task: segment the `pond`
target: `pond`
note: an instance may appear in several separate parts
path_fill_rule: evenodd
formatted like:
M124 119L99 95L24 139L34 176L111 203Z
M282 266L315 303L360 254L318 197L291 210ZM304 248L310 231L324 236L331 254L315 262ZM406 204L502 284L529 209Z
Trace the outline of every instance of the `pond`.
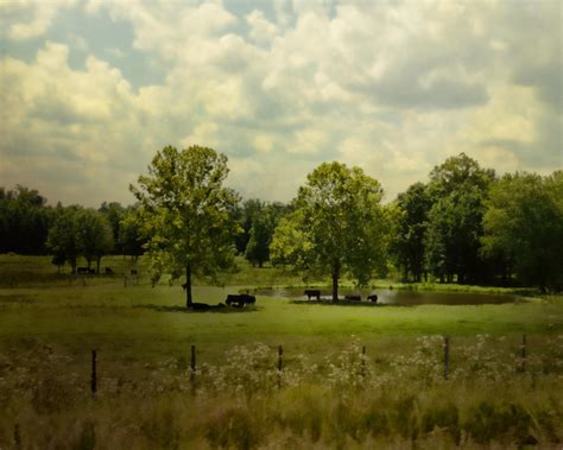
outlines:
M417 291L393 289L353 290L341 289L338 296L342 299L347 295L361 295L363 301L359 302L345 302L355 304L374 305L367 300L367 296L373 294L378 295L377 305L411 306L432 304L437 305L471 305L511 303L522 301L522 299L513 295L447 292ZM304 295L304 288L274 288L270 289L257 289L253 292L258 295L287 298L298 301L307 301L307 296ZM321 289L321 300L328 303L331 299L330 288Z

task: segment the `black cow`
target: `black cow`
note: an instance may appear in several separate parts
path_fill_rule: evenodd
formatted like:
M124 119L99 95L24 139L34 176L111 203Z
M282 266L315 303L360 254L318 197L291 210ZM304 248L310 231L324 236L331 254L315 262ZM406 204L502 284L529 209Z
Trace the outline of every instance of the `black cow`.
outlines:
M237 295L229 294L226 299L225 303L230 306L241 308L248 304L255 304L256 300L255 296L247 294L241 294Z
M304 293L308 298L308 300L312 300L310 299L314 297L318 300L320 300L320 296L321 294L320 290L305 290Z
M113 275L114 273L114 272L111 267L105 267L105 274L108 275Z
M346 295L345 298L345 300L352 301L361 301L361 296L359 295Z
M377 303L378 299L378 296L376 294L372 294L367 297L368 300L374 303Z
M88 274L90 273L90 269L87 267L78 267L77 270L77 274Z

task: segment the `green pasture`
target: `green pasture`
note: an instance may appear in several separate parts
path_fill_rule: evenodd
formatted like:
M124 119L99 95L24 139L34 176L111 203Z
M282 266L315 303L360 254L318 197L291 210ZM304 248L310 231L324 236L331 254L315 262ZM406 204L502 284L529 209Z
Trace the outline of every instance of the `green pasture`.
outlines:
M242 310L228 308L223 312L196 313L184 310L184 296L181 287L163 282L153 288L144 276L144 261L139 262L141 278L124 277L133 262L123 257L106 258L101 267L111 266L117 275L79 278L57 273L47 257L29 257L3 255L0 262L0 345L11 347L40 342L61 347L76 354L87 354L91 348L97 348L113 360L145 361L185 354L188 345L195 344L203 357L211 361L221 358L225 350L234 345L261 342L270 345L284 344L288 352L325 353L342 348L354 335L374 351L400 348L399 343L420 335L449 335L466 340L477 334L508 335L517 336L524 333L534 336L562 333L563 328L563 302L561 297L529 298L512 304L468 306L448 306L432 305L411 307L296 304L286 299L258 296L256 307ZM201 284L194 289L195 300L214 304L223 301L228 293L235 293L248 287L304 284L300 277L271 268L253 268L241 262L239 271L223 274L220 279L226 286L216 287ZM381 280L374 283L385 285L391 284Z

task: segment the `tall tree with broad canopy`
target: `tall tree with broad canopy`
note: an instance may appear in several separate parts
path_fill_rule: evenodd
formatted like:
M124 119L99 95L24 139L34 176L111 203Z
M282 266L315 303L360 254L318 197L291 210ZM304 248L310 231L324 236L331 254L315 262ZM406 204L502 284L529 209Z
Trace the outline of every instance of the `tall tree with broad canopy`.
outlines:
M480 258L480 239L483 235L482 217L485 211L485 202L490 184L494 179L494 171L481 168L477 162L463 153L456 156L448 158L444 163L434 168L430 175L428 190L432 206L428 214L428 222L425 235L426 257L430 270L442 280L452 282L457 274L457 282L478 281L483 275L484 266Z
M492 186L484 219L485 234L482 239L485 252L494 254L500 252L508 258L518 277L523 282L535 284L543 290L550 287L560 291L563 277L563 171L556 171L551 176L543 178L539 175L526 173L506 174Z
M271 256L274 263L291 264L297 269L313 275L330 275L332 282L332 300L338 301L339 280L344 274L354 278L359 286L367 284L375 271L382 268L385 262L385 235L387 228L387 220L380 205L383 193L382 189L378 181L368 176L358 167L348 168L346 165L336 162L322 164L307 176L307 183L299 189L298 196L293 202L293 212L281 219L276 229L270 249Z
M192 277L196 275L214 278L218 269L226 267L232 263L234 252L233 239L235 224L231 221L232 211L239 200L238 195L232 190L222 185L228 174L227 157L210 148L195 146L180 151L173 147L168 146L157 152L148 168L148 175L141 175L138 179L138 187L134 186L129 187L141 204L139 211L143 221L145 234L148 239L146 246L153 274L153 280L158 280L162 273L167 272L171 274L173 280L185 275L186 307L190 308L193 304L192 291Z

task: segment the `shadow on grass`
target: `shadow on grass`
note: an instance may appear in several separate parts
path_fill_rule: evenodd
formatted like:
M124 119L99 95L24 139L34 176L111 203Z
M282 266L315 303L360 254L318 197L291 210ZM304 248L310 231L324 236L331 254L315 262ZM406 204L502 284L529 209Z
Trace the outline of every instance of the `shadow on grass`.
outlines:
M292 300L289 302L294 304L311 305L337 306L358 307L366 307L370 308L375 307L379 308L384 307L411 307L416 305L391 304L373 303L374 302L361 301L339 300L338 302L334 302L331 300Z
M135 308L147 309L160 312L173 312L190 314L213 313L222 313L226 314L235 313L249 313L258 311L262 308L254 306L247 306L242 308L238 308L224 305L208 305L210 309L203 309L199 310L195 309L189 309L184 306L176 305L171 306L152 304L137 304L132 306Z

